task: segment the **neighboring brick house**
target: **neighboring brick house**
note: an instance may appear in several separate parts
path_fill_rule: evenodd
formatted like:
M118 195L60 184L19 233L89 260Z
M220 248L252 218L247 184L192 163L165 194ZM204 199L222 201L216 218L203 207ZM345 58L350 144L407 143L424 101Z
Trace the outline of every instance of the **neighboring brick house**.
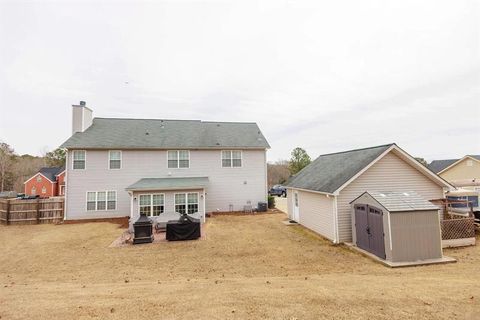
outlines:
M42 168L34 175L26 181L24 182L25 188L25 194L30 196L34 195L38 195L43 198L44 197L63 196L65 193L65 166L61 167L49 167Z

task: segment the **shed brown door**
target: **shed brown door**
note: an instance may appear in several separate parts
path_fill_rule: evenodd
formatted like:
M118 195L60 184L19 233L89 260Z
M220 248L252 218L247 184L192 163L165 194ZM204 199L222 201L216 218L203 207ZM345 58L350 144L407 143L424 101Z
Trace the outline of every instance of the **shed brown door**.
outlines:
M375 207L364 204L358 204L354 206L355 216L356 245L360 248L372 253L381 258L384 259L386 258L384 242L383 217L383 211Z

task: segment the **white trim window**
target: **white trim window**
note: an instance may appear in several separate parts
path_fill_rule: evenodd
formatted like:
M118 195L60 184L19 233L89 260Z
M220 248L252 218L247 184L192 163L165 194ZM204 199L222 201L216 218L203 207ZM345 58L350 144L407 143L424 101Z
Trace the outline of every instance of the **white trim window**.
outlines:
M140 194L139 197L139 213L144 214L148 216L158 216L164 212L165 206L165 198L164 194Z
M199 194L197 193L177 193L174 195L175 205L175 212L183 214L183 213L192 214L198 212L199 208L199 200L198 202Z
M74 150L73 153L73 169L78 169L80 170L85 169L86 165L86 151L84 150Z
M110 151L109 152L109 169L121 169L122 153L121 151L117 150L112 150Z
M168 162L168 168L189 168L190 162L190 154L189 150L170 150L167 152Z
M32 195L36 195L36 187L35 186L31 188L31 193Z
M42 177L39 173L39 175L37 175L36 180L37 182L41 182L42 181Z
M222 160L222 167L227 168L238 167L242 167L242 151L240 150L224 150L221 152Z
M101 211L116 210L116 206L117 200L116 191L100 191L96 192L87 192L86 203L86 207L87 211Z
M46 194L47 190L45 186L43 186L41 190L42 195L43 194Z

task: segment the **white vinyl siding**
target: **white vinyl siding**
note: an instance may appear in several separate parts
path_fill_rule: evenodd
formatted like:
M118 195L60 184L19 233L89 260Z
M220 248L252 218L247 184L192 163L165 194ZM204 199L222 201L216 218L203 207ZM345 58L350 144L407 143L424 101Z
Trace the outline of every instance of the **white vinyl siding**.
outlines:
M334 239L334 197L332 196L328 197L322 194L309 192L305 191L297 190L299 199L298 198L299 208L299 223L311 230L316 232L333 241ZM293 199L294 189L288 189L287 193L288 209L290 218L292 218L294 197Z
M109 169L121 169L121 165L122 155L121 151L117 151L111 150L113 151L109 151Z
M443 198L443 188L435 183L422 173L405 162L392 152L390 152L377 162L340 192L337 205L338 209L338 220L339 238L340 242L352 242L351 207L350 202L366 191L375 191L379 192L386 191L415 191L427 200Z
M189 168L190 166L190 152L187 150L170 150L172 151L168 151L168 168Z
M190 163L189 169L167 169L167 150L122 150L122 171L108 170L108 153L104 150L87 150L88 166L87 170L72 170L73 155L70 150L67 158L68 162L68 171L66 175L66 203L67 219L81 219L119 217L130 216L132 203L129 195L125 188L139 180L146 177L208 177L209 182L206 188L207 197L198 199L201 209L205 200L206 212L225 212L230 211L230 204L236 212L242 210L249 200L255 206L259 201L266 202L266 150L242 150L242 167L233 169L221 168L220 159L220 150L190 150ZM97 211L87 211L85 207L85 197L87 191L117 190L117 210ZM166 196L165 212L174 212L174 199ZM133 215L138 213L138 198L133 204ZM202 190L194 190L202 194ZM175 192L192 192L190 191L180 191Z
M236 150L225 150L221 152L222 158L222 167L242 167L242 151Z
M73 169L85 169L86 165L86 151L84 150L74 150L73 153Z
M99 211L116 210L116 201L117 203L116 195L116 191L89 191L86 195L86 211Z

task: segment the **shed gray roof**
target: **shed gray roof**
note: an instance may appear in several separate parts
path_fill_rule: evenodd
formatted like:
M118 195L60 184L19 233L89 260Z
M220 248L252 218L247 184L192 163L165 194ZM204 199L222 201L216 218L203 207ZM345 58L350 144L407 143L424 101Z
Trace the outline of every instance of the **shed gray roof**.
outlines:
M63 167L45 167L40 169L39 172L40 173L50 180L50 181L54 182L58 179L56 179L56 175L57 175L65 170L65 166L61 166Z
M83 132L77 132L60 146L69 149L87 148L152 149L185 148L257 148L264 149L270 147L256 123L228 122L209 122L197 120L176 120L142 119L94 118L91 126Z
M207 185L209 180L208 177L180 177L178 178L144 178L127 187L126 190L129 191L163 190L184 189L188 188L189 189L203 188Z
M328 193L333 193L340 187L373 161L394 144L388 144L379 146L336 153L321 155L287 182L286 186L289 187L310 190Z
M445 160L433 160L429 165L428 163L428 168L432 171L436 173L440 172L459 160L461 159L447 159ZM476 158L474 159L480 160L480 155L468 155L471 157Z
M399 192L372 192L368 191L364 193L366 193L371 196L385 208L390 212L420 211L439 210L439 207L433 204L420 196L420 195L413 191Z

